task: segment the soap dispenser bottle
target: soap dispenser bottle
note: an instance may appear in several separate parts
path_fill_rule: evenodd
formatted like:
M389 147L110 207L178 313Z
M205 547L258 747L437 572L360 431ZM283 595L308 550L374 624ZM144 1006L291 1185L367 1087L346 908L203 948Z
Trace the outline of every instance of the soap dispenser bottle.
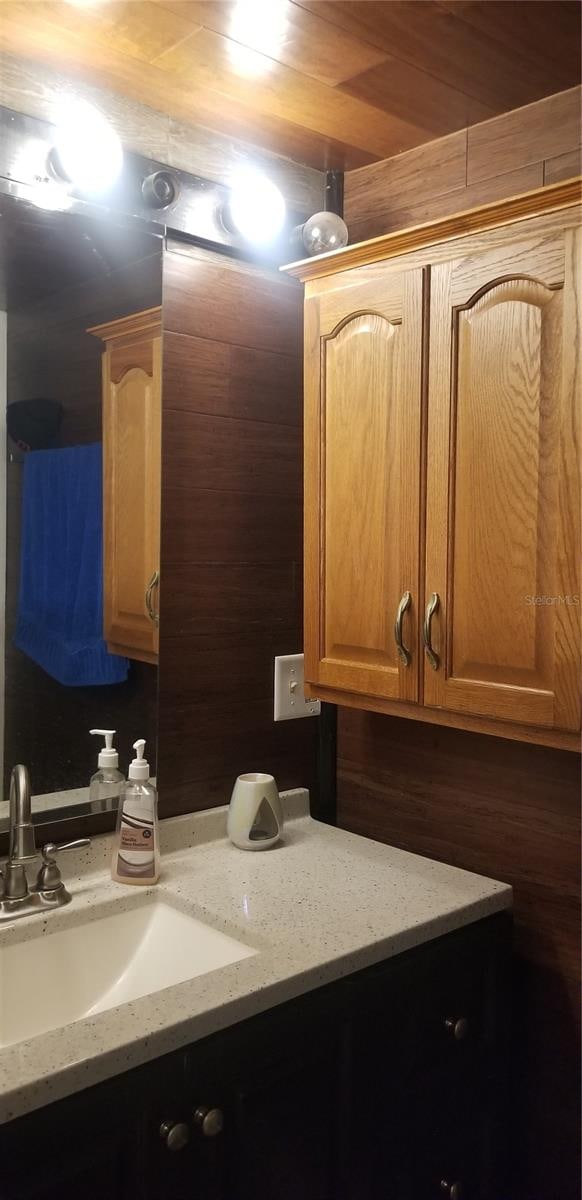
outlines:
M125 778L118 768L118 754L111 744L116 730L92 729L90 733L97 736L102 736L105 740L105 746L101 750L98 757L98 769L90 779L90 801L93 807L93 811L108 811L118 806L121 795L125 782Z
M160 866L157 802L157 792L149 777L149 763L143 758L145 739L139 739L134 745L136 756L130 765L128 779L123 791L118 811L116 831L114 837L111 873L114 880L121 883L147 885L155 884L159 878Z

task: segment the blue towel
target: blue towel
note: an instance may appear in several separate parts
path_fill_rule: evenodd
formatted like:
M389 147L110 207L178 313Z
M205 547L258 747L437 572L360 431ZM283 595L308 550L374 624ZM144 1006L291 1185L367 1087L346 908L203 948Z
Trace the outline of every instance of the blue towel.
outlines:
M16 646L36 662L51 676L66 686L114 685L127 679L129 665L127 658L109 654L103 636L102 463L102 448L99 443L56 450L32 451L25 456L23 485L19 608L14 642Z

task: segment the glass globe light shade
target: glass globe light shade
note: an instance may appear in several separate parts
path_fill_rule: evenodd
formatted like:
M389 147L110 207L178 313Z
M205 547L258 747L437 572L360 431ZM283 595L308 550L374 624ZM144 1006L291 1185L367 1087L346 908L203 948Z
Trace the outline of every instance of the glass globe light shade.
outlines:
M283 195L273 182L257 170L246 167L239 169L232 178L230 197L225 213L227 228L234 228L248 241L259 244L266 244L273 241L282 230L286 215L286 205Z
M63 103L58 114L55 140L51 155L51 162L59 178L63 178L81 191L91 193L104 191L111 187L120 173L123 162L123 152L119 137L99 110L88 102L72 98L67 104Z
M309 255L315 255L336 250L346 245L348 241L348 228L340 216L332 212L321 211L315 214L306 221L302 228L302 238L303 244Z

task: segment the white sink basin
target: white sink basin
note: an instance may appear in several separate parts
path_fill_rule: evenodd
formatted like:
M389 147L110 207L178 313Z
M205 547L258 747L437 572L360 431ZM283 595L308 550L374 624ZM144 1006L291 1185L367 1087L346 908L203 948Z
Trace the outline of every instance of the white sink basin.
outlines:
M162 901L153 898L128 911L119 911L51 933L48 917L48 933L0 947L0 1046L6 1046L68 1024L251 956L256 951Z

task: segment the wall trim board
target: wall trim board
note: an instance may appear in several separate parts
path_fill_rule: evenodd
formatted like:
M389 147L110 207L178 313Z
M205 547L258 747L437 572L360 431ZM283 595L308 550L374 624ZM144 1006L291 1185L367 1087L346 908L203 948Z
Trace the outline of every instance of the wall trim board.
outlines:
M311 798L311 815L317 820L337 826L337 704L323 703L318 723L317 768L318 785L316 794Z

